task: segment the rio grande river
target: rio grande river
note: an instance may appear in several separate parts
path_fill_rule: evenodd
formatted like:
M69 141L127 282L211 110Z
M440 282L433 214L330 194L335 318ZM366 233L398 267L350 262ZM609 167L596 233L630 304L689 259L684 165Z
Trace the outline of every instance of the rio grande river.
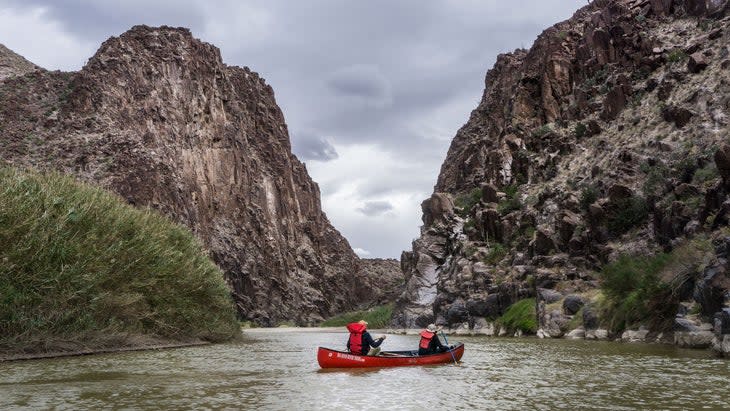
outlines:
M582 409L628 410L641 409L730 409L730 361L711 357L707 352L682 350L667 346L557 340L452 337L449 342L462 341L467 344L461 366L451 365L381 369L320 371L316 361L316 347L320 345L342 349L347 334L330 330L288 329L255 329L245 331L243 341L231 344L6 363L0 363L0 409L271 409L275 410L362 409L382 410L509 409ZM417 336L390 335L383 345L386 350L411 349L417 345Z

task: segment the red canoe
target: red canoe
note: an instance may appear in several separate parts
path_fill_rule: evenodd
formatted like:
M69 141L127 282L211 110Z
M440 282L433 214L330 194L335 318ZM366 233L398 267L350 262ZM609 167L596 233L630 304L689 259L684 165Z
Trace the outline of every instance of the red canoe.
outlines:
M351 368L374 367L384 367L426 365L446 363L452 363L460 360L464 352L464 343L456 345L451 351L443 353L421 356L417 355L417 351L396 351L382 352L377 356L369 356L357 355L347 352L340 351L319 347L317 359L321 368Z

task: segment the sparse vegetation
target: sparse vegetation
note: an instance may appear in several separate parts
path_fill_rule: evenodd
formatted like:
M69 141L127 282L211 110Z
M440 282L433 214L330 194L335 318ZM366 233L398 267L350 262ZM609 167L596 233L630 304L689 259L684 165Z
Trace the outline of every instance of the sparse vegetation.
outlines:
M598 198L599 194L598 190L593 185L589 185L584 188L581 192L580 199L580 205L583 210L588 210L589 206L595 202Z
M491 243L491 246L489 252L485 258L484 257L484 262L488 264L493 265L500 261L506 256L508 251L506 247L502 244L498 242Z
M321 323L321 326L326 327L346 326L349 323L358 321L362 319L368 322L368 327L372 329L387 327L390 323L392 316L393 307L391 303L387 305L378 306L368 310L345 313L331 318Z
M511 185L506 187L505 187L504 191L506 195L505 199L499 203L497 208L498 212L502 215L506 215L513 211L518 210L522 208L522 204L518 197L518 185Z
M543 136L553 130L551 128L548 124L546 124L537 128L532 131L532 137L538 138Z
M519 330L527 334L534 334L537 330L537 323L536 302L534 298L530 298L521 300L511 305L497 321L502 326L512 332Z
M593 87L599 84L603 84L608 76L608 72L606 68L601 68L603 69L598 70L594 73L592 77L587 78L583 84L587 87Z
M642 165L642 169L647 175L643 185L642 190L645 196L658 195L662 194L666 180L666 175L668 171L666 167L658 166L651 167L647 165L646 166Z
M640 106L641 102L645 96L645 92L641 91L637 91L632 95L630 99L629 104L631 107L636 107Z
M574 134L577 139L580 139L586 135L587 131L587 127L584 123L580 122L577 122L574 129Z
M607 321L607 325L614 331L618 332L626 328L648 319L651 313L650 306L670 292L668 285L661 283L658 274L669 261L669 254L659 254L652 257L641 257L621 256L616 262L604 266L600 274L602 281L602 290L605 297L603 304L603 318Z
M719 172L714 161L709 163L704 167L697 170L694 174L693 179L693 183L699 185L704 185L715 180L719 177Z
M467 194L462 195L456 198L455 202L455 206L458 207L457 213L462 217L467 217L470 213L473 208L481 199L482 195L482 191L478 188L475 188Z
M711 242L704 236L698 237L676 248L669 254L663 253L648 257L623 255L615 262L604 266L600 274L603 298L600 303L602 317L610 328L617 332L634 325L644 322L649 322L660 328L670 325L676 313L679 302L678 290L684 286L713 253Z
M645 199L640 196L633 196L619 201L608 216L607 226L610 232L616 235L622 234L644 222L648 216L648 207Z
M667 61L670 63L675 63L680 62L688 58L687 54L682 50L680 49L676 49L672 51L667 55Z
M568 330L572 330L577 328L583 325L583 317L584 307L581 307L577 313L573 315L573 316L568 323L568 327L567 325Z
M53 174L46 175L0 167L0 308L0 349L32 351L79 345L86 347L124 343L125 336L143 335L172 340L202 339L212 341L226 340L240 334L232 301L222 273L208 257L190 231L153 211L135 209L113 194L78 183L71 178Z

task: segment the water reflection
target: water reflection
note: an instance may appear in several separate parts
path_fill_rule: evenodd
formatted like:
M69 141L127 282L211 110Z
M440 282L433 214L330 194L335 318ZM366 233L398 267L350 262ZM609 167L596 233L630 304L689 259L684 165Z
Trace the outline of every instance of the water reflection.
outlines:
M712 358L704 351L681 350L674 347L560 340L463 338L467 349L460 365L346 370L320 370L316 362L316 347L320 345L341 349L347 336L338 332L256 330L247 332L241 343L160 351L136 352L0 364L0 409L191 409L362 409L366 408L391 409L449 408L454 409L690 409L695 408L728 409L728 382L730 378L730 361ZM417 343L417 337L390 335L386 341L385 349L396 350L412 349Z

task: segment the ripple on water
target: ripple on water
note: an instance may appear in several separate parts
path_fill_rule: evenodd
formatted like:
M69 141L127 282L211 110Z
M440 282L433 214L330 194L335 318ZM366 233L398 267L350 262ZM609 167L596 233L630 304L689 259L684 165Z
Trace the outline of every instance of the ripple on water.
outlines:
M316 363L316 346L342 347L346 339L345 333L301 331L260 330L247 333L243 342L222 345L21 362L0 365L0 409L17 408L93 409L104 408L154 409L199 408L229 409L252 408L277 409L435 409L603 409L607 410L708 408L727 409L730 361L710 358L703 352L680 350L672 347L560 340L463 338L467 345L462 365L353 370L320 370ZM385 344L388 349L411 349L417 344L417 336L390 335Z

